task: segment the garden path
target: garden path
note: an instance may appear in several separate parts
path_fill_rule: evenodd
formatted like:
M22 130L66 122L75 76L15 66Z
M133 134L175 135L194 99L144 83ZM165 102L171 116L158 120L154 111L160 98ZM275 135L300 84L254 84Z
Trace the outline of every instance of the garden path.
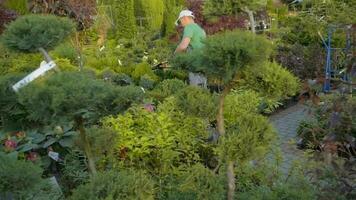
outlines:
M307 106L300 104L298 104L276 113L269 117L270 121L278 132L278 139L275 145L281 149L283 160L281 165L283 173L287 174L291 167L293 162L297 160L303 160L303 151L298 149L295 143L297 140L297 129L301 121L310 118Z

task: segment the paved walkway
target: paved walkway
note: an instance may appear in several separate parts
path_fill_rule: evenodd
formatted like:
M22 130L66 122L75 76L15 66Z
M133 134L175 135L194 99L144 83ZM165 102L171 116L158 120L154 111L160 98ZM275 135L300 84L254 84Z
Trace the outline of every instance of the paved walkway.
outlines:
M306 106L299 104L293 106L279 112L273 115L269 118L271 122L277 131L279 138L276 145L281 149L283 159L282 166L281 166L284 173L288 173L289 170L294 160L299 160L303 158L303 151L296 148L297 134L297 129L299 125L300 121L304 120L309 118L308 110Z

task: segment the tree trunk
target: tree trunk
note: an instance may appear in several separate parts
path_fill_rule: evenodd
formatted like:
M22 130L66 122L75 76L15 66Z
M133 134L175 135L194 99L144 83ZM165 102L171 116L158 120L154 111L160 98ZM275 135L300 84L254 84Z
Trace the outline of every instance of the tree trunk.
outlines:
M225 134L224 119L223 113L224 109L224 104L225 98L231 90L232 86L228 84L223 90L219 98L218 111L216 119L217 121L217 130L219 134L219 136L223 136Z
M45 58L46 62L48 63L52 61L53 61L49 54L48 53L44 48L41 47L37 49L42 53Z
M227 171L228 186L228 190L227 199L230 200L234 200L235 188L236 188L235 183L234 165L234 164L233 160L228 162Z
M80 134L80 136L84 152L85 152L88 162L88 167L90 172L94 175L97 173L95 163L92 154L90 144L88 140L84 126L84 121L82 117L79 117L76 121Z
M251 27L251 31L254 33L256 33L255 25L255 21L253 11L251 10L247 7L245 7L244 11L248 14Z

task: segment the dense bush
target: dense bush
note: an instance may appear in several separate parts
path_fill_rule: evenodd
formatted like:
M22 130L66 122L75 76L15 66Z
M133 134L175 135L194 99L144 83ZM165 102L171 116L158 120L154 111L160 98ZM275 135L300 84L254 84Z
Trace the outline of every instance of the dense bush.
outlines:
M61 194L52 187L55 187L48 182L50 181L46 181L41 178L42 174L42 169L39 167L28 161L19 161L15 159L11 158L7 156L0 152L0 180L1 178L0 187L0 198L9 199L60 199Z
M169 100L158 107L158 112L151 112L139 107L129 109L124 115L120 115L116 117L109 117L104 120L104 126L110 128L116 132L118 139L115 147L116 151L120 152L119 159L121 163L129 166L133 165L137 167L145 168L157 173L162 173L166 172L173 167L177 167L181 165L190 165L200 160L199 153L199 148L203 148L203 139L207 138L206 123L200 118L186 116L178 110L173 100Z
M132 199L149 200L153 200L155 194L154 187L154 183L151 177L150 177L145 173L141 171L128 170L112 171L114 170L100 173L90 179L88 183L80 186L74 190L73 194L69 199L78 200L85 200L124 199Z

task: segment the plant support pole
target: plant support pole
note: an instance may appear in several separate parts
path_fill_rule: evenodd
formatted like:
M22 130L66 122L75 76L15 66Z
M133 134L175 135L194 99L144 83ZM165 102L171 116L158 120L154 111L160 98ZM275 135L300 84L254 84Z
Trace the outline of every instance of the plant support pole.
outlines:
M41 47L37 49L44 55L46 63L47 62L48 63L52 61L52 59L45 49Z

